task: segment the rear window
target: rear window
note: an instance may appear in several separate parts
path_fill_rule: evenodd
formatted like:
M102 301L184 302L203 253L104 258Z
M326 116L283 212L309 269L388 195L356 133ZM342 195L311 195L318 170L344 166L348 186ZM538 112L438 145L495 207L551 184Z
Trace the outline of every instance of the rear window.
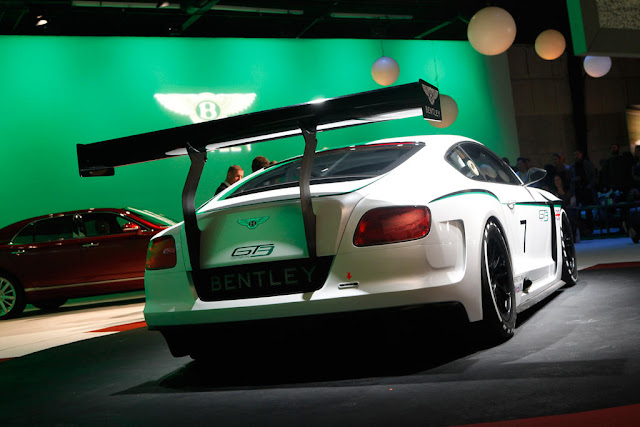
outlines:
M360 180L373 178L392 170L405 161L423 147L424 143L401 143L366 145L343 148L316 153L314 158L311 176L311 184L320 184ZM263 173L251 179L242 185L230 195L225 197L228 198L275 189L298 186L302 157L298 157L284 163L273 166Z

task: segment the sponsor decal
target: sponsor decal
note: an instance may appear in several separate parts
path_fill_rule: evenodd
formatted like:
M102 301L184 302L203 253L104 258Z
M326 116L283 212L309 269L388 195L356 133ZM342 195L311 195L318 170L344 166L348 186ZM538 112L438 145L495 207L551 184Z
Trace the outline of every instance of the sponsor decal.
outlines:
M243 219L236 221L241 225L245 226L249 229L254 229L259 225L265 222L269 219L269 215L264 217L260 217L247 219Z
M231 116L236 115L248 109L253 103L256 97L255 93L216 94L208 92L193 94L167 93L169 94L155 94L154 97L164 108L174 113L189 117L193 123L198 123L225 118Z
M247 246L235 248L231 255L233 258L254 257L260 257L267 256L271 255L275 248L275 244L263 244L261 245Z
M545 222L549 221L549 210L547 209L543 209L545 210L539 210L539 220Z
M561 216L561 209L560 207L556 207L554 208L555 212L555 217L556 221L560 220Z

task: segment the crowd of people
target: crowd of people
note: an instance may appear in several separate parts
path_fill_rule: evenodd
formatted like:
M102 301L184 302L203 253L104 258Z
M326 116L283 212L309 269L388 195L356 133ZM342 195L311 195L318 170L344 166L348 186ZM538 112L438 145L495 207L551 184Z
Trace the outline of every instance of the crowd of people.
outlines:
M593 230L593 213L591 209L586 209L586 218L580 217L579 208L589 206L606 206L618 203L640 201L640 146L636 146L633 154L627 151L621 153L619 145L611 144L609 157L600 162L599 168L594 165L581 150L576 150L573 163L567 165L565 157L562 153L554 153L551 158L551 162L543 167L547 172L545 178L534 186L545 189L556 195L563 203L563 207L571 214L571 218L575 231L584 235L590 234ZM529 159L520 156L513 168L520 178L525 181L532 166Z

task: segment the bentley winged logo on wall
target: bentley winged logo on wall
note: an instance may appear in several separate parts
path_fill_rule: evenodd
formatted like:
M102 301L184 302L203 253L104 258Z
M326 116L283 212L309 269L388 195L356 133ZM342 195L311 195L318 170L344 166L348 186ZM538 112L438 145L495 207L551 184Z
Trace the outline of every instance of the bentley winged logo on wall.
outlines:
M216 94L208 92L196 94L182 94L178 93L160 94L155 94L154 97L159 103L169 111L189 117L193 123L201 123L207 121L220 119L235 115L248 109L253 103L256 97L256 93L250 93Z

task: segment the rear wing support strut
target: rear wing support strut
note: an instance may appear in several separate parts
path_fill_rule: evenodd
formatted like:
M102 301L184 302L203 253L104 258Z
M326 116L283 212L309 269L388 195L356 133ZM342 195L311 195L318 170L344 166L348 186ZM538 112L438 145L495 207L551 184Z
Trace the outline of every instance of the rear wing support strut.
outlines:
M196 212L195 197L197 189L207 158L207 151L198 151L189 144L187 149L191 164L185 183L182 194L182 206L184 218L184 228L191 266L192 265L194 281L199 277L200 265L200 251L201 231L198 226Z
M316 130L315 126L311 127L307 127L303 124L300 125L305 142L304 152L301 166L299 182L301 207L309 258L316 258L316 217L312 206L310 186L311 173L313 164L313 160L317 145Z
M188 144L187 150L191 163L182 194L182 204L185 234L193 276L194 284L200 281L201 264L200 260L201 246L201 231L198 225L196 211L195 197L200 179L207 159L207 151L199 151ZM310 186L311 172L313 164L313 159L317 145L316 126L308 127L301 123L300 127L305 141L305 146L299 178L301 208L309 257L314 259L317 255L316 246L316 217L312 206Z

